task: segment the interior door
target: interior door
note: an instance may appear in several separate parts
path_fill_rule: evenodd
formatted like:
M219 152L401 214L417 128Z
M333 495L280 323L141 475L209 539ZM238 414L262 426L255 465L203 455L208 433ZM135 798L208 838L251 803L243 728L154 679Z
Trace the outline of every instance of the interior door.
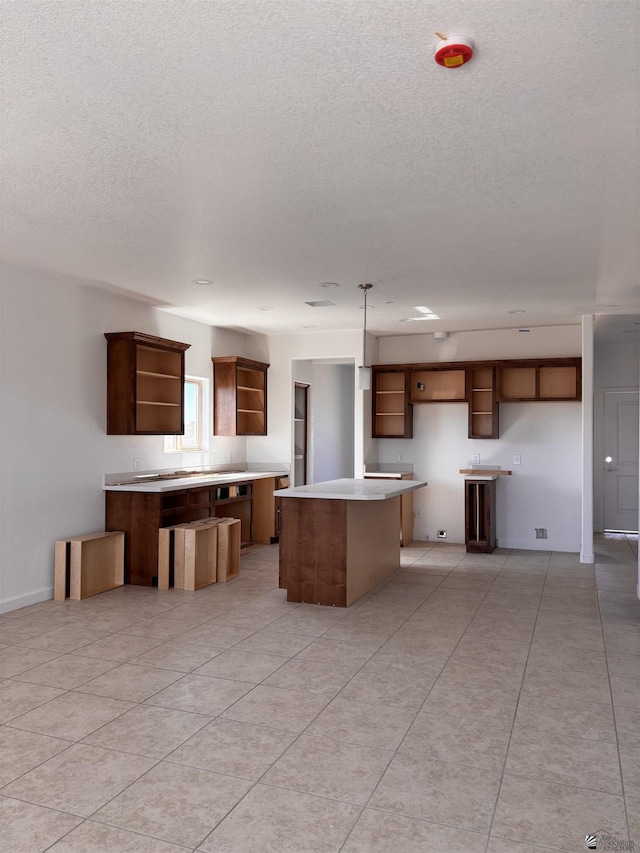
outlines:
M638 531L639 418L639 396L637 391L604 391L604 530Z

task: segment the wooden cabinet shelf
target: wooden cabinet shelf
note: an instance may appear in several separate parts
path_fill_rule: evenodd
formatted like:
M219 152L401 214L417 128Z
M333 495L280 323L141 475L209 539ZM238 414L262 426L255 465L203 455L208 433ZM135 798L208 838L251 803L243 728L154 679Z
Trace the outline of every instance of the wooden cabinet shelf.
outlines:
M212 357L214 376L214 434L230 436L245 435L267 435L267 370L270 365L240 357Z
M107 434L184 434L183 398L184 394L184 354L190 345L136 332L104 333L107 340Z
M438 402L464 402L466 398L466 371L462 369L451 370L447 369L431 369L422 371L413 371L411 375L411 403Z
M413 408L410 403L409 396L409 373L403 369L391 369L377 370L374 366L373 370L372 417L372 437L404 438L411 438L413 434Z
M479 364L468 368L469 408L468 437L474 439L493 439L498 438L498 405L496 397L496 368L492 366L486 366Z
M546 401L581 400L581 378L580 359L562 359L551 362L527 363L514 363L503 365L498 368L497 398L501 402Z

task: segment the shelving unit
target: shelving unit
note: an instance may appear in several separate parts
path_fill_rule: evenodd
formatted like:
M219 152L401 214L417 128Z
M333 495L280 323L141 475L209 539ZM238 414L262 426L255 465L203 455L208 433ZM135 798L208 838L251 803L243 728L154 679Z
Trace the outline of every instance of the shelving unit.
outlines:
M373 437L402 438L411 438L413 434L413 410L409 402L408 375L405 370L377 370L373 368L372 419Z
M107 434L182 434L184 430L184 353L190 345L155 337L137 332L105 333L107 341Z
M469 478L465 480L465 541L467 553L492 553L496 546L496 531L495 527L496 507L496 478L473 479Z
M502 402L533 401L568 401L581 399L581 372L579 359L563 359L554 363L520 364L505 365L498 368L498 400Z
M309 385L302 383L295 383L294 392L294 485L298 486L307 484L307 468L308 422L308 401Z
M214 376L214 434L230 436L243 435L267 435L267 370L270 365L240 357L212 357Z
M499 437L498 418L498 405L496 399L495 367L483 367L469 368L468 374L469 398L469 427L468 438L494 439Z

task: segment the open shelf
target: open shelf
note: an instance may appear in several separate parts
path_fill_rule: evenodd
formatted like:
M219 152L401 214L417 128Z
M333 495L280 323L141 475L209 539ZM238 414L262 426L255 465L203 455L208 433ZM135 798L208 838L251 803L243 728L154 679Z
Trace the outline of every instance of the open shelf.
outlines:
M414 371L411 376L411 403L438 402L453 402L466 400L466 373L465 369L457 370L443 370L436 369L423 371Z
M267 364L234 356L212 358L214 374L214 435L267 435L266 395L267 387Z

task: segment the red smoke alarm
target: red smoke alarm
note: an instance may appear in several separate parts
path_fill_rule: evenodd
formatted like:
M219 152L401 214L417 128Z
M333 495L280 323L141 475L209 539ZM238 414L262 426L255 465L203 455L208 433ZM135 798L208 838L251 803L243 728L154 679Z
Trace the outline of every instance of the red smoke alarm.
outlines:
M474 41L470 37L458 35L453 35L441 39L437 44L435 48L435 61L443 67L452 68L460 67L470 61L473 55L475 45Z

